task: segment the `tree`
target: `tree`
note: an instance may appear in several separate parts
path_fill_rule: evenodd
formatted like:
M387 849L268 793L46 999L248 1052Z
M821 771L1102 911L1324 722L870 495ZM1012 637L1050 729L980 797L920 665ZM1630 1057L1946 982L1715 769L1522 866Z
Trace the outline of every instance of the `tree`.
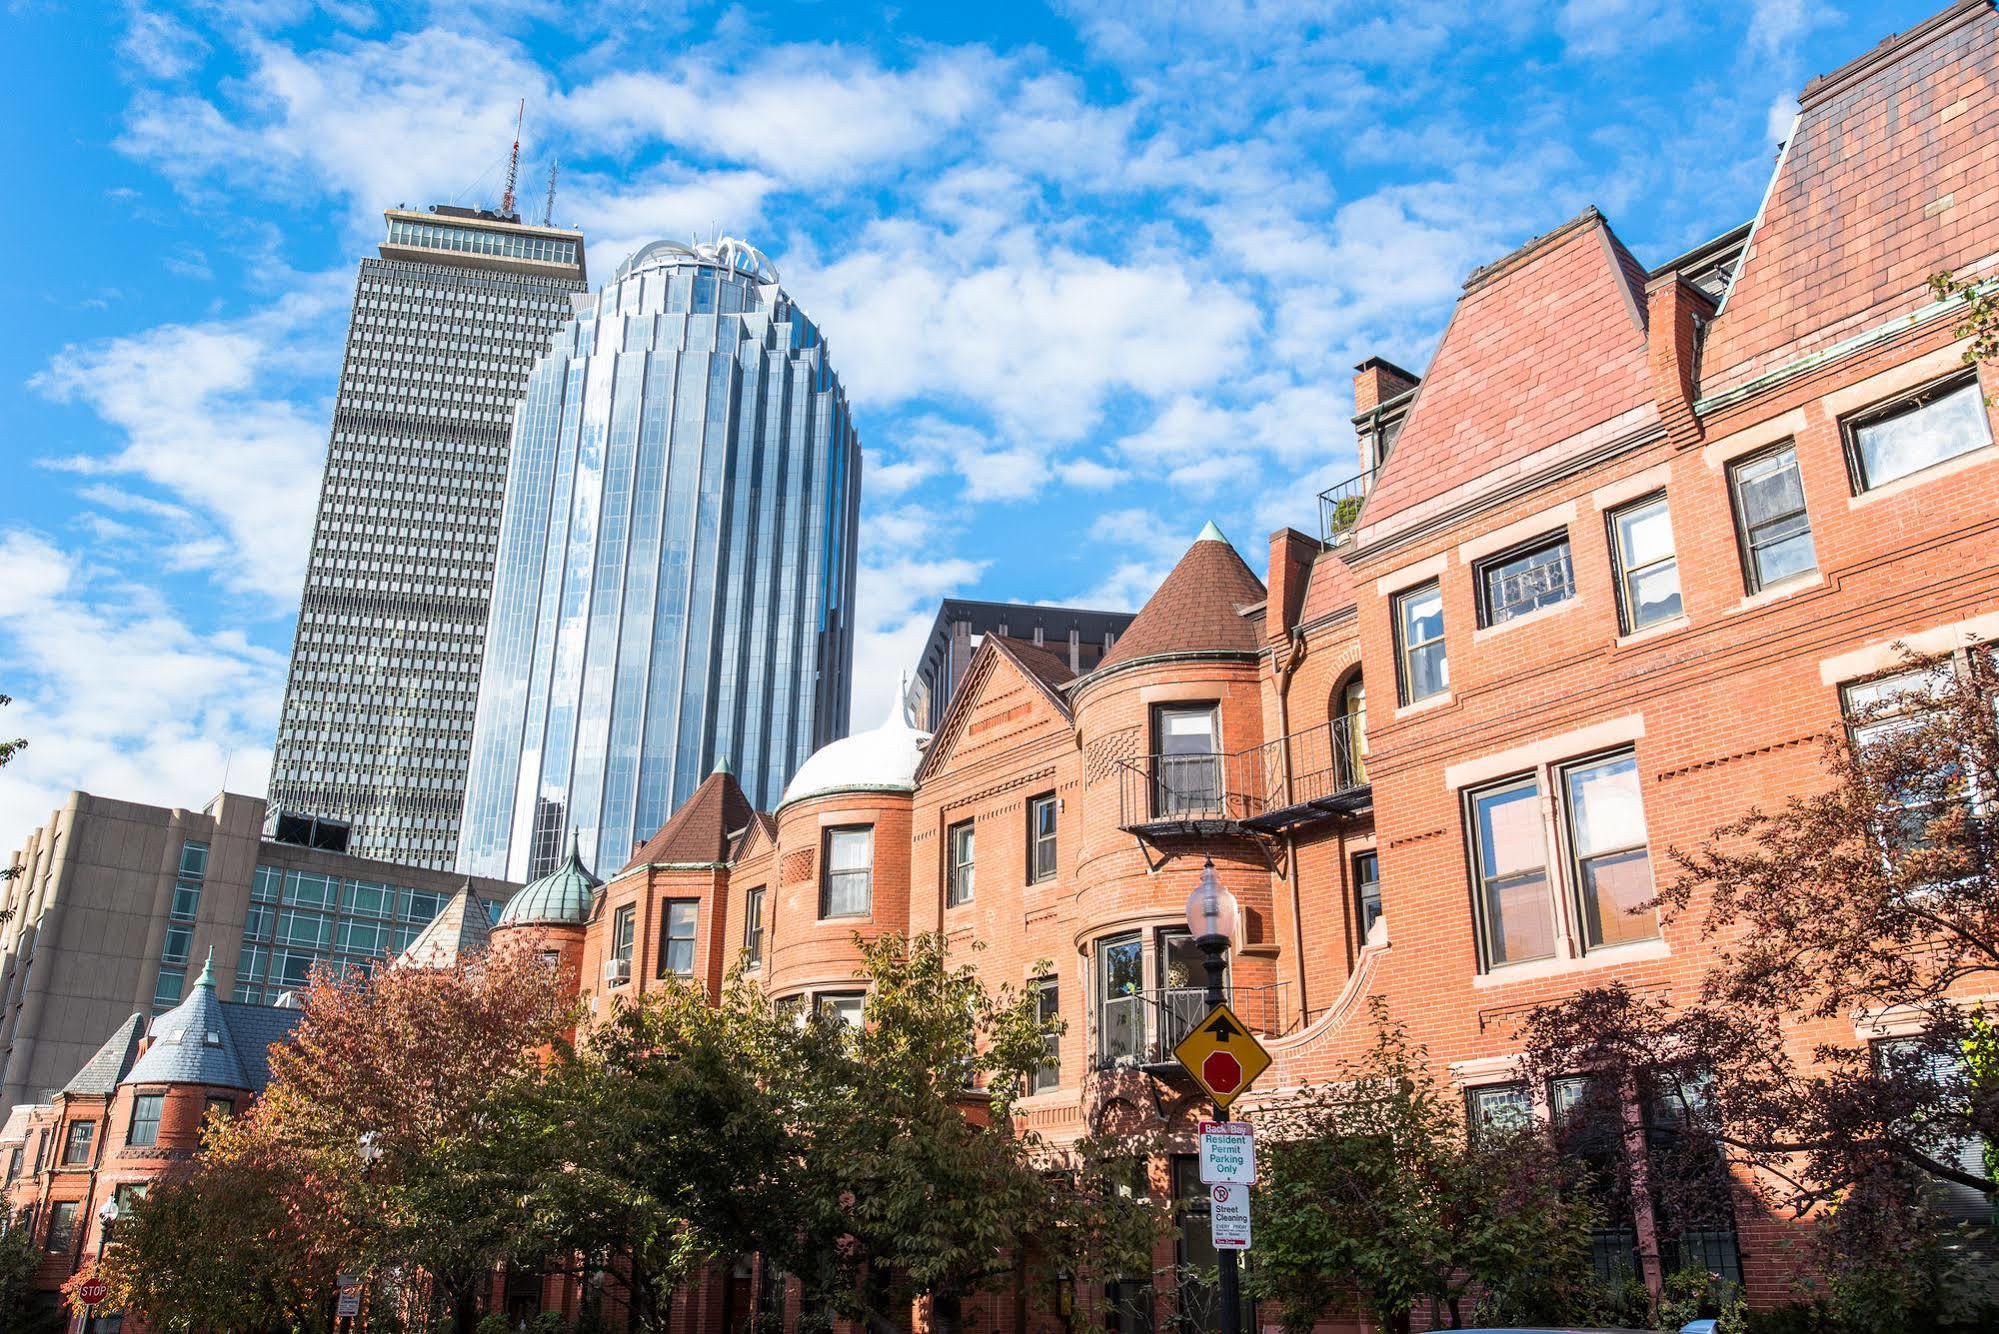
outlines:
M1999 362L1999 286L1988 282L1963 282L1947 271L1931 276L1929 284L1940 302L1959 301L1965 309L1953 331L1957 337L1971 340L1964 353L1964 361L1972 366L1980 362Z
M0 1269L0 1329L12 1334L58 1334L66 1323L59 1308L49 1303L35 1285L34 1277L45 1257L35 1240L26 1212L10 1220L0 1215Z
M1903 674L1855 695L1868 701L1825 749L1828 784L1769 813L1755 808L1673 859L1680 874L1659 896L1669 920L1695 914L1719 949L1697 995L1673 1003L1615 986L1588 991L1534 1014L1524 1027L1530 1066L1540 1077L1586 1069L1601 1087L1625 1089L1624 1105L1670 1103L1683 1130L1679 1142L1733 1168L1777 1210L1817 1220L1818 1266L1826 1279L1872 1272L1906 1286L1920 1271L1898 1259L1880 1273L1885 1258L1920 1254L1936 1235L1943 1201L1993 1191L1990 1146L1999 1139L1999 1076L1989 1016L1965 997L1989 993L1999 978L1999 827L1989 795L1999 791L1999 733L1994 724L1995 669L1990 650L1975 646L1969 653L1905 661ZM1823 1041L1800 1053L1789 1036L1808 1023L1849 1029L1856 1015L1893 1024L1892 1042ZM1637 1201L1642 1210L1671 1209L1671 1192L1712 1186L1657 1170Z
M21 751L27 747L28 742L21 737L10 740L0 740L0 768L4 768ZM0 867L0 885L16 877L20 872L20 867ZM4 923L11 914L12 909L0 909L0 923ZM0 693L0 707L4 707L12 702L9 696Z
M1588 1276L1589 1204L1562 1189L1562 1166L1546 1139L1530 1128L1468 1127L1460 1101L1439 1089L1427 1056L1376 997L1372 1004L1376 1035L1370 1049L1335 1078L1268 1114L1265 1130L1254 1284L1259 1294L1280 1303L1285 1330L1302 1334L1328 1311L1357 1305L1388 1330L1407 1331L1419 1302L1454 1327L1461 1327L1463 1298L1476 1290L1506 1288L1521 1316L1565 1319L1588 1297L1577 1276Z

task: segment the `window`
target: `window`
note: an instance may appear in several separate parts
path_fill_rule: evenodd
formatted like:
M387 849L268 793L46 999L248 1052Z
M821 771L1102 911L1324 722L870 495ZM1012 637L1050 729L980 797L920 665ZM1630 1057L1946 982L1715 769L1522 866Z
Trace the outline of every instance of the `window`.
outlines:
M762 961L764 937L763 925L764 888L758 887L748 890L745 903L744 949L747 967L759 967Z
M871 911L872 826L844 827L826 830L822 859L824 868L821 888L820 917L867 916Z
M1990 426L1975 371L1954 376L1842 423L1855 493L1865 491L1991 444Z
M1027 808L1027 824L1028 846L1027 852L1028 882L1032 884L1046 881L1055 877L1058 871L1057 808L1056 794L1047 793L1030 799Z
M1505 623L1535 611L1569 600L1575 592L1568 536L1563 531L1476 564L1480 625L1488 627Z
M1365 786L1369 781L1367 772L1366 695L1364 678L1356 671L1341 688L1337 711L1339 719L1333 739L1335 768L1339 791Z
M1625 634L1680 616L1683 608L1669 508L1663 492L1614 510L1609 516L1621 628Z
M627 904L616 908L613 919L611 954L611 967L607 968L607 980L616 985L630 979L635 932L635 905Z
M1470 795L1477 914L1486 967L1552 957L1555 951L1553 918L1537 779L1532 776Z
M232 1098L218 1096L210 1096L204 1102L204 1119L224 1119L233 1115L235 1104Z
M1139 936L1132 934L1100 942L1097 949L1099 1053L1105 1063L1137 1059L1144 1048L1143 948Z
M956 906L971 902L974 890L974 824L969 820L950 827L947 833L949 863L946 906Z
M8 1163L5 1178L0 1184L10 1183L20 1175L23 1159L23 1147L15 1146L9 1153Z
M1843 706L1854 751L1864 759L1899 735L1921 726L1920 716L1931 703L1941 703L1951 690L1952 664L1940 664L1842 687ZM1975 800L1975 794L1962 781L1965 770L1962 766L1935 773L1940 782L1926 791L1920 782L1912 789L1885 793L1878 834L1889 853L1897 854L1930 846L1929 823L1941 814L1946 796L1962 790L1964 800Z
M1167 817L1213 812L1220 804L1221 784L1217 708L1213 703L1160 706L1154 711L1155 770L1154 815Z
M1794 444L1788 442L1731 464L1729 480L1747 588L1750 593L1816 570L1816 560Z
M1467 1094L1468 1127L1474 1136L1485 1131L1509 1132L1527 1127L1532 1121L1531 1101L1526 1083L1513 1082L1469 1088Z
M1879 1072L1901 1076L1916 1084L1938 1091L1945 1100L1963 1105L1971 1102L1976 1089L1961 1055L1939 1052L1926 1046L1921 1038L1891 1038L1873 1041L1869 1052ZM1970 1187L1938 1179L1933 1187L1935 1205L1950 1222L1989 1223L1994 1218L1993 1197ZM1938 1127L1927 1148L1933 1158L1977 1176L1989 1176L1985 1142L1975 1135L1954 1136Z
M669 901L665 906L658 970L661 977L692 977L694 970L696 929L698 917L698 903L683 901Z
M172 1008L180 1002L184 984L184 968L162 966L158 971L153 1005L157 1012Z
M1586 949L1657 938L1657 913L1648 906L1653 894L1642 800L1634 754L1627 752L1567 767L1563 772L1565 808Z
M88 1166L94 1142L96 1128L94 1121L76 1121L69 1124L61 1163L66 1166Z
M44 1249L51 1254L67 1254L74 1249L80 1202L72 1200L54 1202L50 1207Z
M1441 694L1449 685L1440 585L1434 582L1395 596L1393 606L1401 700L1405 705Z
M1060 1084L1059 986L1056 978L1043 978L1036 981L1038 1018L1042 1029L1045 1053L1042 1063L1035 1068L1031 1083L1031 1092L1038 1093L1056 1089Z
M865 1005L865 993L817 993L812 998L814 1017L826 1021L836 1021L850 1031L857 1031L862 1027Z
M141 1147L154 1146L157 1142L164 1094L157 1092L135 1094L127 1140L127 1146Z
M1356 918L1363 941L1369 936L1375 923L1382 915L1377 853L1371 851L1356 854L1353 860L1353 880L1356 898Z

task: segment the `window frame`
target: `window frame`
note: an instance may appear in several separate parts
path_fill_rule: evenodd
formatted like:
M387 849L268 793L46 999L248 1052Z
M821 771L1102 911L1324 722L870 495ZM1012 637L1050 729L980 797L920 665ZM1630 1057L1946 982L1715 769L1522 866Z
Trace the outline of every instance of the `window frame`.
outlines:
M1642 774L1638 772L1635 745L1625 744L1571 759L1552 766L1558 786L1558 828L1562 841L1563 870L1570 882L1567 891L1575 914L1576 944L1581 955L1663 939L1663 926L1656 907L1649 911L1653 929L1648 937L1592 944L1590 937L1590 918L1584 896L1586 883L1583 864L1627 855L1640 848L1645 850L1647 871L1655 897L1657 890L1650 854L1650 831L1644 817ZM1581 852L1570 780L1573 773L1625 757L1632 763L1634 783L1639 796L1639 816L1643 842L1591 854L1586 858Z
M1795 437L1787 438L1729 460L1726 466L1726 478L1731 510L1736 533L1736 545L1746 593L1752 596L1768 589L1808 578L1818 572L1816 533L1813 528L1809 500L1806 492ZM1804 535L1813 550L1810 567L1766 581L1760 572L1744 507L1741 477L1746 468L1782 453L1790 453L1801 499L1800 509L1791 512L1805 517Z
M1440 578L1432 578L1394 593L1390 599L1391 627L1395 652L1398 704L1406 708L1426 700L1447 697L1451 691L1448 676L1447 618L1444 611ZM1437 595L1439 632L1436 638L1414 646L1407 639L1403 609L1410 600L1433 592ZM1442 683L1437 690L1421 696L1413 696L1410 665L1413 654L1420 649L1427 649L1434 645L1442 648L1444 669L1441 675Z
M1501 627L1576 600L1578 591L1575 574L1573 541L1569 530L1565 525L1472 561L1476 611L1476 626L1481 629ZM1490 580L1494 572L1501 566L1557 548L1562 550L1562 564L1567 570L1566 593L1550 602L1496 619Z
M54 1255L68 1255L74 1252L78 1239L78 1224L82 1214L82 1201L76 1200L50 1201L44 1221L44 1253ZM64 1220L64 1234L58 1246L57 1226L59 1218Z
M1562 933L1553 881L1559 850L1548 846L1549 833L1546 824L1541 766L1462 790L1461 796L1462 814L1480 974L1489 974L1519 965L1562 959ZM1485 875L1478 820L1479 799L1531 788L1536 823L1543 845L1543 860L1539 869L1543 894L1550 920L1551 949L1548 953L1527 958L1494 960L1492 946L1493 934L1487 911L1488 885ZM1502 880L1520 879L1515 875Z
M1468 1085L1464 1089L1466 1124L1468 1133L1475 1141L1482 1132L1490 1129L1515 1130L1531 1126L1536 1119L1533 1091L1529 1082L1523 1079L1512 1079ZM1488 1097L1496 1094L1518 1097L1524 1112L1524 1123L1516 1126L1496 1126L1492 1119L1482 1114L1481 1104Z
M656 964L656 976L662 980L673 978L693 978L698 964L697 944L699 935L700 905L698 900L686 898L666 899L661 906L659 948ZM685 971L673 970L669 964L673 946L684 939L688 949L688 964ZM683 938L673 934L676 909L687 909L687 933Z
M1982 383L1976 366L1960 370L1851 413L1838 421L1852 495L1858 496L1925 472L1994 444L1989 414L1981 410L1980 419L1985 428L1985 442L1958 453L1944 456L1909 471L1877 481L1869 478L1859 439L1859 430L1920 411L1941 399L1968 388L1978 395L1983 410Z
M1057 878L1059 871L1059 846L1060 812L1055 791L1048 791L1029 798L1026 807L1027 876L1026 883L1030 885L1040 884ZM1039 828L1039 816L1042 811L1047 811L1049 828L1044 835ZM1045 848L1045 866L1042 860Z
M1222 718L1219 698L1159 701L1149 708L1151 771L1150 798L1153 817L1165 819L1210 814L1224 803ZM1209 751L1167 752L1168 718L1190 716L1203 712L1208 718ZM1177 785L1181 774L1199 773L1201 787L1183 790Z
M623 982L614 982L610 985L625 985L629 983L636 936L636 903L627 903L618 906L613 911L610 949L608 959L614 962L622 962L626 965L627 979Z
M849 1032L858 1032L865 1024L867 991L863 990L834 990L813 992L810 997L810 1014L815 1021L843 1015L842 1002L860 1002L856 1014L856 1022L849 1024L841 1017L842 1028Z
M68 1121L58 1165L65 1167L88 1166L96 1141L97 1123L93 1118ZM78 1131L86 1132L79 1146Z
M827 825L821 832L818 920L860 919L872 917L872 874L874 863L874 825L870 824ZM832 850L836 835L865 833L868 843L867 866L857 871L852 868L836 872L832 864ZM863 896L866 905L858 910L851 909L835 912L830 909L834 874L851 876L857 874L865 876Z
M946 883L945 904L947 908L963 906L973 902L975 891L976 849L976 820L970 818L948 825L946 832Z
M754 886L747 891L745 901L744 937L742 946L746 961L745 968L760 968L763 960L765 886Z
M129 1117L125 1143L127 1147L155 1147L158 1142L158 1137L163 1115L166 1092L162 1090L142 1090L135 1093ZM147 1138L141 1139L137 1133L142 1123L150 1125L151 1131ZM142 1120L140 1113L142 1105L150 1105L154 1115Z
M1356 923L1360 939L1364 944L1371 934L1373 924L1384 915L1380 892L1378 849L1365 849L1354 853L1349 861ZM1370 884L1373 888L1373 916L1368 917L1368 896L1366 890ZM1364 877L1362 873L1363 863L1372 864L1373 871L1372 877Z
M1059 977L1046 975L1032 980L1036 991L1037 1015L1041 1028L1046 1056L1030 1075L1028 1093L1036 1094L1058 1090L1061 1083L1061 1033L1051 1026L1051 1021L1060 1021L1060 996Z
M1604 514L1613 573L1620 633L1628 635L1686 616L1685 590L1679 579L1677 536L1672 527L1672 509L1667 489L1661 488L1608 509ZM1619 526L1619 520L1655 504L1662 507L1668 531L1673 537L1670 555L1641 565L1632 565ZM1637 618L1637 603L1634 588L1637 577L1671 563L1680 604L1677 612L1640 623Z

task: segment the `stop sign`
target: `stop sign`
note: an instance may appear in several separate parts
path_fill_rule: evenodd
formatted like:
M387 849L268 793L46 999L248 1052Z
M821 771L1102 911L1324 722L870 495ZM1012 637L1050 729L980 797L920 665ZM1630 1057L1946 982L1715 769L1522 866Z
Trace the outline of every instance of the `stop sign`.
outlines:
M1222 1094L1233 1093L1242 1082L1242 1068L1236 1057L1225 1050L1209 1053L1203 1060L1201 1070L1203 1080L1212 1091Z
M77 1297L83 1305L93 1306L102 1303L108 1294L107 1284L101 1279L91 1278L80 1284L77 1290Z

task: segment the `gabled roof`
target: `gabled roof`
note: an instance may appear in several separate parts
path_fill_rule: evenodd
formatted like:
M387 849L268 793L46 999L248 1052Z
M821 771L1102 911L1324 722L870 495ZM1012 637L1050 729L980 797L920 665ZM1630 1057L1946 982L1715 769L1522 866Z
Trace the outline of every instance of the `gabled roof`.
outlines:
M92 1057L62 1089L64 1094L85 1095L107 1095L114 1091L120 1081L131 1068L138 1055L140 1045L146 1031L146 1017L136 1012L123 1021Z
M397 966L449 968L485 950L490 942L492 922L485 903L475 895L468 879L395 961Z
M1079 675L1071 669L1066 659L1046 647L1027 640L1004 636L988 636L986 641L994 644L996 652L1003 653L1015 662L1045 693L1052 704L1066 716L1072 715L1071 705L1063 689Z
M1262 647L1258 628L1240 612L1249 603L1261 608L1267 596L1264 585L1211 520L1091 674L1145 658L1167 655L1210 653L1254 653Z
M948 708L928 746L915 776L918 783L926 782L937 769L949 761L966 727L966 720L977 707L997 662L1006 660L1048 704L1055 715L1066 723L1073 719L1073 708L1065 688L1078 677L1060 656L1029 641L991 634L985 636L966 666Z
M752 813L751 823L738 833L731 844L727 860L731 863L736 863L774 844L776 839L776 823L769 814L759 811Z
M1364 546L1566 454L1642 428L1657 419L1648 371L1643 271L1593 208L1471 275L1393 447L1359 516L1356 538Z
M183 1003L152 1021L152 1042L118 1082L122 1084L194 1084L261 1092L268 1080L268 1048L288 1035L302 1013L292 1008L229 1004L219 1000L215 990L211 957Z
M1310 571L1298 625L1308 625L1343 608L1354 606L1356 601L1352 572L1337 549L1327 549L1314 558Z
M1711 398L1933 303L1926 280L1941 269L1970 277L1968 267L1999 250L1999 169L1991 148L1999 139L1999 18L1987 0L1962 0L1807 87L1742 260L1702 348L1702 398Z
M519 890L502 909L496 927L503 928L532 925L582 926L590 920L598 889L603 883L582 863L578 841L573 832L569 852L563 863L553 871Z
M623 871L646 865L716 865L728 862L731 838L751 824L757 814L725 763L708 776L658 831L635 852Z

